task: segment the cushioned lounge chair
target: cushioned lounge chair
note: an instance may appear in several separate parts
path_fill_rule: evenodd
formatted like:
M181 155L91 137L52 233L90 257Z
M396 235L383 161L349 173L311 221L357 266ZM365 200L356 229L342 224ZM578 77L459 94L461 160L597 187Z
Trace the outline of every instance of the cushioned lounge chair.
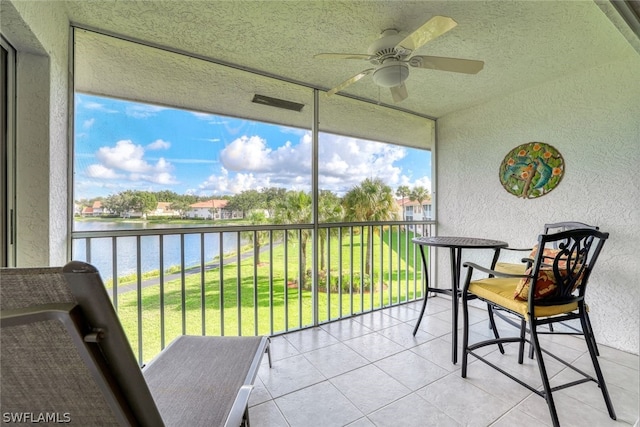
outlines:
M3 415L27 422L70 422L75 425L208 426L231 426L248 425L248 399L264 353L269 351L269 339L265 337L221 337L179 336L143 369L139 367L99 275L93 266L80 262L72 262L61 268L0 269L1 344L1 403Z

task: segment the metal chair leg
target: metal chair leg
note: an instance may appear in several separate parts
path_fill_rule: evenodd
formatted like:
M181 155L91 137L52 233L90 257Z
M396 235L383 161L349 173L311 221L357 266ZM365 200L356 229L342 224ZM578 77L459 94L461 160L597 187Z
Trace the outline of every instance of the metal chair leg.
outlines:
M542 353L539 342L536 329L535 321L532 321L530 327L531 341L540 373L542 382L543 383L544 397L548 405L552 421L554 427L560 427L559 420L552 393L551 387L546 369L542 355Z
M598 385L601 391L611 419L616 420L616 415L613 406L599 363L597 356L597 349L594 343L595 340L591 330L587 313L582 308L580 319L585 337L585 341L587 345L592 362L598 381Z
M462 299L463 323L462 355L461 368L461 377L466 379L467 369L468 353L469 327L468 301L467 294L463 292Z
M424 297L423 305L422 306L419 317L416 323L415 327L413 331L413 336L415 336L418 330L426 309L428 296L428 292L425 292Z
M494 333L494 337L495 339L499 339L500 338L496 325L494 317L493 312L492 306L489 304L487 304L487 308L490 325L490 327ZM498 343L499 350L501 354L505 354L504 348L502 344L503 343Z
M425 257L423 247L419 246L421 254L421 258L423 266L424 276L424 297L423 304L421 309L420 314L413 331L413 336L415 336L419 328L419 326L423 318L426 309L428 297L429 289L429 284L428 271Z
M265 350L267 354L268 358L269 369L270 368L272 368L272 359L271 355L270 346L271 341L269 337L268 339L268 343Z
M585 309L585 314L584 312L586 323L586 330L583 325L583 332L585 335L585 339L587 339L587 334L588 334L595 350L595 354L598 356L600 355L591 324L590 319L588 312L587 313Z
M528 355L529 359L533 359L534 357L534 351L533 344L530 344L529 348L529 352Z
M519 348L518 357L518 363L523 365L524 351L526 332L526 320L522 319L521 321L520 334ZM530 348L531 352L533 349L533 345L531 345ZM533 358L532 352L530 358Z

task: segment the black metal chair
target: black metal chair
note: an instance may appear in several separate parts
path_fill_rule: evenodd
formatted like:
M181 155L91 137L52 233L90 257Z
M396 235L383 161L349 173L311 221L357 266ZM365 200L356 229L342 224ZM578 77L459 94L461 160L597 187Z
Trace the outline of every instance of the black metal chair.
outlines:
M553 234L541 234L538 239L538 250L531 268L524 274L510 274L482 267L472 263L464 263L468 270L462 294L464 327L463 336L462 377L466 379L469 355L473 356L487 364L546 400L554 427L560 425L552 393L557 390L591 381L595 382L601 390L611 419L617 419L597 357L595 341L588 317L585 296L588 281L608 234L592 229L573 229ZM579 319L595 372L595 378L571 365L572 364L542 348L538 335L540 326ZM469 324L468 301L476 298L482 300L494 309L505 310L520 321L519 337L498 337L473 344L469 344ZM512 343L519 343L518 363L522 365L525 341L532 345L543 384L541 391L486 359L476 351L485 346ZM579 380L551 387L545 365L543 353L562 363L582 376ZM489 274L488 278L471 281L474 269ZM526 338L527 324L529 325L530 337ZM556 249L552 253L544 249Z
M534 249L533 247L523 248L516 248L509 247L505 248L499 248L495 250L498 252L494 269L502 272L516 274L524 274L527 268L531 266L532 262L531 253ZM544 224L543 230L543 234L553 233L575 229L588 229L599 230L599 227L576 221L564 221L566 222L548 223ZM519 263L500 261L500 252L520 252L524 255Z
M499 248L496 250L495 265L494 269L501 272L515 274L525 274L526 270L531 267L535 248ZM599 227L576 221L564 221L566 222L549 223L545 224L543 234L547 234L576 229L586 229L599 230ZM538 334L550 334L554 333L571 335L582 334L581 330L569 324L563 324L565 330L554 329L553 323L548 325L548 331L538 331ZM500 262L500 255L501 251L512 252L522 252L527 254L521 259L519 263L505 262ZM509 318L504 316L499 312L494 313L500 318L508 323L516 326ZM592 331L590 320L588 314L588 304L586 316L588 328ZM533 359L533 347L529 348L529 357ZM599 355L599 351L594 338L593 343L596 349L596 354ZM557 250L557 242L553 244L553 250ZM492 323L495 323L492 315L491 317ZM593 337L593 332L589 335ZM496 330L494 325L493 330Z

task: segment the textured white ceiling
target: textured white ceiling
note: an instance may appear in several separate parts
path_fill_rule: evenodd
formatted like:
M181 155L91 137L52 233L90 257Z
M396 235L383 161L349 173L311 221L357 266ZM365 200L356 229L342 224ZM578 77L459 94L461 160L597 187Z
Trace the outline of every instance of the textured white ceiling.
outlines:
M637 53L628 41L602 10L603 5L589 1L212 1L124 1L109 0L93 1L66 1L67 14L73 23L207 58L248 68L322 89L329 89L362 70L370 67L369 62L354 60L316 60L313 55L324 52L366 53L368 45L386 28L395 28L404 33L410 32L435 15L450 16L459 23L457 27L417 50L416 54L483 60L486 67L476 75L470 75L412 68L407 84L409 98L398 104L400 108L430 117L438 117L530 87ZM368 76L344 90L348 94L386 104L394 104L387 90L379 90ZM118 89L97 78L86 82L85 90L117 94ZM139 85L144 88L144 82L130 82Z

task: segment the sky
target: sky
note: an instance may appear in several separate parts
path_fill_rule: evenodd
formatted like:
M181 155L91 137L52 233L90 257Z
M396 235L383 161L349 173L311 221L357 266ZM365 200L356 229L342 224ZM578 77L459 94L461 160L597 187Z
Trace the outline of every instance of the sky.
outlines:
M183 110L76 93L74 153L74 200L108 196L127 190L157 191L168 190L181 194L190 194L212 198L240 193L245 190L275 187L307 191L311 190L311 134L310 130ZM431 191L431 155L428 151L337 135L321 133L319 137L319 188L341 195L367 178L380 178L395 191L399 185L422 186Z

